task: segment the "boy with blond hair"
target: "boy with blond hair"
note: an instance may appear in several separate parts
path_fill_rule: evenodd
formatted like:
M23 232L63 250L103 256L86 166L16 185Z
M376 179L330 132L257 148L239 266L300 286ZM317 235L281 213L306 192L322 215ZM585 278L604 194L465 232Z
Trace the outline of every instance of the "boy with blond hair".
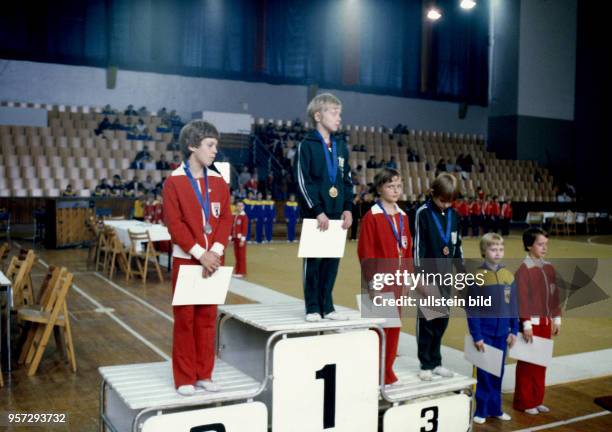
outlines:
M476 348L481 352L485 352L485 344L500 349L505 355L507 347L511 348L516 341L518 330L518 310L516 292L516 286L513 274L501 264L504 256L504 242L502 237L496 233L487 233L480 239L480 251L484 261L477 273L481 274L484 284L470 287L470 296L477 297L490 297L492 301L492 309L468 308L468 327ZM488 417L495 417L504 421L512 420L510 416L502 410L501 388L504 370L502 358L502 374L498 377L477 367L476 408L473 421L478 424L484 424Z
M307 106L308 117L314 126L314 130L309 131L298 147L295 158L295 178L297 179L299 204L304 218L316 218L321 231L328 230L330 220L342 220L342 229L348 229L352 223L352 211L353 187L349 162L349 152L345 141L333 135L340 129L342 106L340 100L330 93L317 95ZM339 258L304 258L304 292L306 311L306 321L315 322L323 319L342 320L346 318L335 311L332 296L332 291L337 274L339 263Z

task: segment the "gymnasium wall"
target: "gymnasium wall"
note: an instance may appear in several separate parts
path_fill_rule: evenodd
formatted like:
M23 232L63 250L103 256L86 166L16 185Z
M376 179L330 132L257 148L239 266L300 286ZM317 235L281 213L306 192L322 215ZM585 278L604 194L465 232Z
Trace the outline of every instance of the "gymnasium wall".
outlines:
M106 89L106 70L100 68L6 60L0 60L0 100L10 100L72 105L104 105L108 103L114 107L123 109L130 103L138 107L144 105L154 110L165 106L169 109L176 109L183 118L191 118L191 113L204 110L231 112L245 112L257 117L281 119L305 118L305 109L307 102L307 87L295 85L274 85L262 83L189 77L119 70L117 78L116 88L112 90ZM344 122L348 124L394 126L399 123L406 124L411 128L482 134L487 132L488 109L478 106L470 106L466 118L462 120L458 118L458 105L453 103L404 98L342 91L334 91L344 103Z

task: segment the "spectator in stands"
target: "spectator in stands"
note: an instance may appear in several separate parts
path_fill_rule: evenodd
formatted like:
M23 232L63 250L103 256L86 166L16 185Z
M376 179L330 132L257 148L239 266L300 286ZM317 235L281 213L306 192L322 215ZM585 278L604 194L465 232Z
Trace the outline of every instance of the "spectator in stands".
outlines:
M157 132L162 133L166 133L171 132L171 125L168 119L167 118L163 118L162 117L161 122L157 127Z
M146 179L143 183L142 181L142 187L145 191L150 192L152 192L155 188L155 184L154 186L153 180L151 175L147 175Z
M150 154L142 161L142 169L147 170L156 170L157 168L156 163Z
M139 108L137 115L141 117L149 116L150 114L146 107L144 106L143 106Z
M390 160L385 164L386 168L389 168L397 170L397 163L394 156L391 156Z
M113 115L115 114L115 110L109 105L111 104L108 104L104 106L102 110L102 114L107 115Z
M170 170L170 164L167 162L165 154L162 154L159 161L157 162L156 167L157 170Z
M296 148L295 143L291 141L288 146L286 157L288 159L290 168L291 167L293 167L294 160L296 152Z
M466 154L463 160L462 170L470 174L472 172L472 168L474 164L474 161L470 153Z
M100 135L103 131L110 128L111 127L111 123L108 117L106 115L101 122L98 125L97 129L94 131L96 135Z
M419 162L420 160L420 159L415 149L411 147L411 148L408 149L408 162Z
M142 118L139 118L137 123L136 125L136 129L137 129L139 134L143 134L145 132L146 128L146 126Z
M258 188L258 177L257 173L254 173L250 179L245 183L245 187L248 193L249 190L255 194L257 194Z
M133 105L131 103L130 106L129 104L124 112L124 115L129 116L135 116L139 114L134 110L134 109Z
M446 162L444 158L441 158L438 162L436 166L436 174L435 172L436 177L442 172L446 172L447 168L447 166Z
M181 164L181 160L179 155L178 154L174 154L173 160L170 164L170 169L173 170L177 169Z
M375 155L371 155L367 162L366 167L369 169L374 169L378 168L378 165L375 159Z
M155 186L154 190L155 194L161 196L162 194L164 183L166 179L166 177L162 177L160 181Z
M245 185L240 185L238 189L235 189L232 193L232 194L235 198L238 203L242 200L247 198L247 192L244 186Z
M168 118L167 108L163 107L158 111L157 116L162 118L162 120L164 120Z
M462 154L464 153L461 153L457 156L455 165L460 167L463 168L465 161L465 156Z
M72 197L76 195L75 191L73 189L71 184L69 183L68 183L64 191L63 190L61 195L64 197Z
M180 145L177 139L173 136L171 141L168 143L167 148L168 151L179 151L180 149ZM158 127L158 132L160 132L159 129ZM169 132L170 130L166 131Z
M536 170L534 174L534 182L538 183L538 184L543 182L543 178L539 170Z
M151 159L151 154L150 154L148 145L144 145L142 150L137 153L133 162L132 163L132 169L142 169L143 164L146 158L147 159Z
M377 163L377 168L382 168L386 166L387 162L384 158L383 159L382 158L378 164Z
M239 186L244 186L251 179L251 175L246 165L244 165L238 179Z
M133 189L125 188L124 187L122 194L123 197L126 198L133 198L135 197L135 193Z
M124 128L122 124L120 122L119 118L117 117L109 127L108 129L113 130L123 130Z
M107 180L106 178L102 178L100 181L100 182L96 187L96 188L100 188L103 191L108 191L111 189L111 185L109 185Z
M107 190L100 187L100 185L97 185L95 188L94 192L92 194L93 197L102 197L107 195Z
M483 162L479 160L478 163L479 171L480 173L484 173L485 171L485 167Z
M112 186L110 187L111 193L112 194L117 191L119 192L119 195L122 195L123 191L125 187L120 176L118 175L114 175L112 180L113 182Z

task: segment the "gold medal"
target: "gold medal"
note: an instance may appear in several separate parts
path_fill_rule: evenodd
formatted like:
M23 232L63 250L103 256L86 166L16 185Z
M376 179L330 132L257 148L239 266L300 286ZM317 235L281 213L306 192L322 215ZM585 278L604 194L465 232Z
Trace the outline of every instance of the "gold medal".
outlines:
M442 248L442 253L446 256L448 256L450 252L448 246L444 246L443 250Z
M334 186L332 186L329 190L329 194L331 198L336 198L338 195L338 191L336 187Z

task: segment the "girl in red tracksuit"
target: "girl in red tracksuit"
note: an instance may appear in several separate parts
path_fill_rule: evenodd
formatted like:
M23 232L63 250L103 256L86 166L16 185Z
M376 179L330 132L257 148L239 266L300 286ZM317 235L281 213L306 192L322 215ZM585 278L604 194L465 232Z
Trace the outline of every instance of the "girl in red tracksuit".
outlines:
M383 273L393 273L398 269L412 271L412 249L408 218L404 211L399 208L397 202L402 193L402 182L399 172L394 169L385 168L378 173L374 180L373 188L379 199L375 205L368 211L362 219L358 244L358 255L366 281L370 280L372 271L376 268L376 272L381 272L381 267L384 267ZM393 370L393 364L397 355L400 331L400 327L384 329L386 342L385 351L385 385L397 383L398 379ZM401 295L401 287L393 290L396 299ZM379 259L374 263L373 259Z
M179 137L183 152L187 160L166 179L163 191L163 214L173 243L172 286L175 290L180 266L185 265L202 265L205 278L215 272L222 263L222 257L231 232L232 220L229 189L221 175L210 169L216 155L219 133L213 125L201 120L193 120L183 127ZM174 381L178 393L185 396L194 395L196 386L209 391L219 391L218 385L211 380L215 355L215 334L217 311L217 305L184 305L173 307L174 320L173 335L172 362Z
M244 203L241 201L236 204L236 214L234 215L232 231L232 236L235 258L235 263L234 276L240 278L244 277L247 273L246 260L246 242L249 219L244 210Z
M550 263L544 260L547 250L548 235L540 228L529 228L523 234L523 244L528 254L516 273L515 278L518 292L520 323L525 341L529 342L536 336L550 339L552 335L559 335L561 325L561 314L559 290L556 284L555 269ZM550 411L543 403L545 388L546 367L518 360L516 368L516 381L513 405L515 409L534 415Z

